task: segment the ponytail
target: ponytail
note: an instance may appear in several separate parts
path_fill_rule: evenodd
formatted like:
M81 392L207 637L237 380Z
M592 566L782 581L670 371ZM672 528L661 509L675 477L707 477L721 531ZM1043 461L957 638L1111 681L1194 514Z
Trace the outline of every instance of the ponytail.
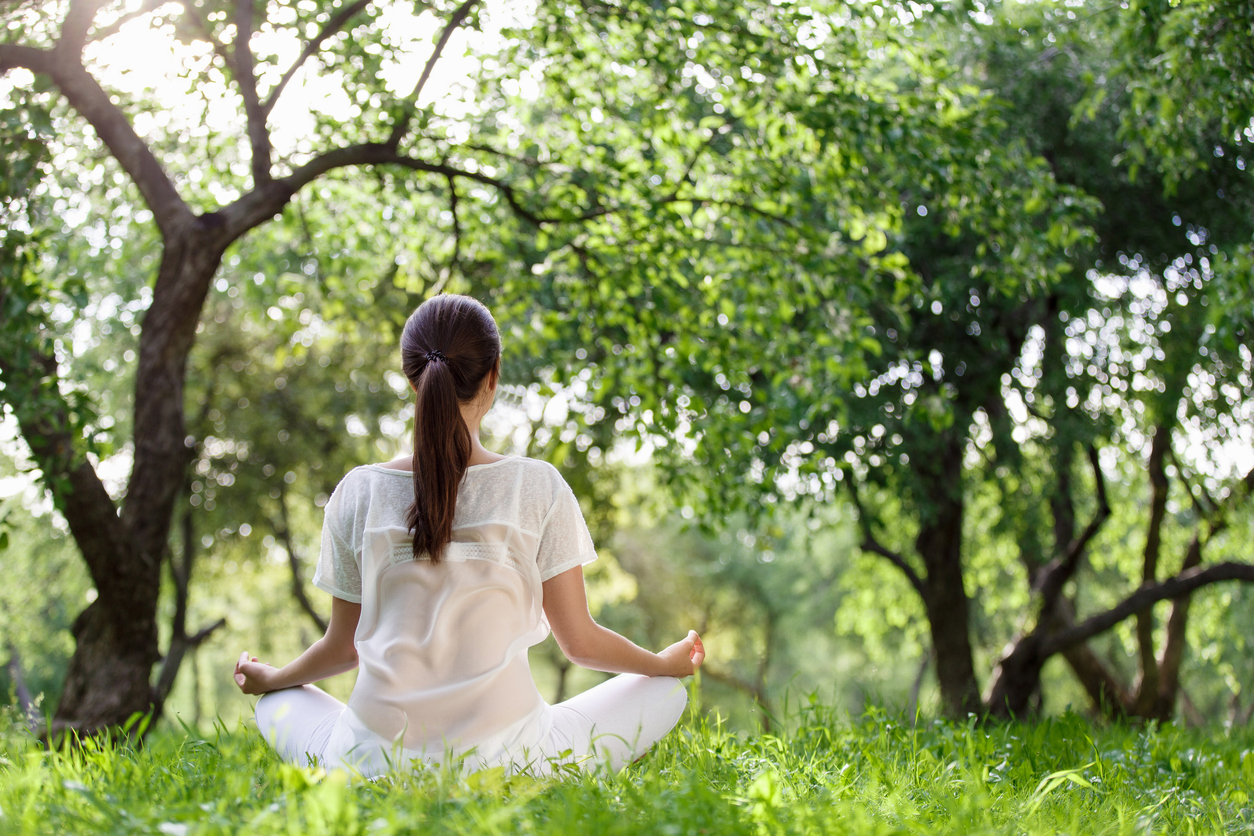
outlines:
M438 564L452 536L457 494L467 468L472 449L470 433L462 417L461 404L472 402L480 393L484 379L499 369L500 337L494 321L484 305L466 296L440 295L425 302L409 317L402 334L402 367L416 394L414 430L413 474L414 502L406 512L406 523L413 536L414 557L426 556Z

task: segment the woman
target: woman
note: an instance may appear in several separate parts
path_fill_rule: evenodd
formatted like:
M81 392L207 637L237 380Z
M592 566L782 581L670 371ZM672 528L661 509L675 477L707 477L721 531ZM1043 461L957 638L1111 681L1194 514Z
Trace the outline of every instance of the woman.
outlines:
M276 669L242 653L234 677L245 694L264 694L255 708L258 727L284 758L301 764L314 757L330 767L342 761L372 776L415 759L436 762L452 757L473 768L495 765L546 772L557 759L587 767L603 760L616 769L638 757L675 725L687 702L680 679L702 663L705 653L696 632L654 655L593 621L587 608L582 567L597 556L574 494L551 464L491 453L479 441L479 425L493 402L499 376L501 348L497 326L485 306L465 296L443 295L424 302L407 321L401 340L403 369L416 395L413 458L355 468L341 481L326 506L321 552L313 584L334 596L327 633L290 664ZM529 670L526 650L544 639L550 628L566 657L584 667L623 674L557 706L549 706L538 693ZM356 667L361 667L347 706L309 684Z

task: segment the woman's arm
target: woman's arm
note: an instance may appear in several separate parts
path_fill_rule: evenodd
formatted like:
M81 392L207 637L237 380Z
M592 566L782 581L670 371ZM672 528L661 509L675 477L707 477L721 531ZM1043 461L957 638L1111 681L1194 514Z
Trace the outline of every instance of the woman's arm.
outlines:
M543 608L557 643L569 660L582 667L609 672L680 677L691 675L704 659L704 649L696 632L690 630L687 637L656 654L643 649L624 637L595 623L588 610L582 567L576 567L551 578L543 583Z
M314 643L296 659L279 669L258 661L246 652L242 653L235 668L234 679L245 694L259 694L319 681L354 668L358 663L354 639L361 609L361 605L332 597L332 611L325 635Z

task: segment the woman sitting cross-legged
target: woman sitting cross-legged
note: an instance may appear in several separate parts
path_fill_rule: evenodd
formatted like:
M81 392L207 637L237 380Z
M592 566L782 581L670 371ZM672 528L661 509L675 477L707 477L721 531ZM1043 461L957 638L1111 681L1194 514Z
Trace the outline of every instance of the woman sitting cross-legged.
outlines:
M339 484L326 506L321 552L313 583L334 597L326 634L286 667L274 668L242 653L234 680L246 694L263 694L255 709L258 727L285 760L350 765L370 777L417 759L433 763L455 757L471 768L497 765L546 773L558 759L590 768L601 762L617 769L641 755L676 724L687 702L680 678L691 674L705 656L696 632L654 655L593 621L587 608L582 567L597 555L576 499L556 469L542 461L491 453L479 444L479 425L492 403L500 373L500 332L486 307L468 297L442 294L423 303L405 324L401 344L403 369L416 394L413 458L355 468ZM564 654L581 667L622 674L556 706L545 703L531 678L527 649L545 639L550 627ZM347 706L309 684L360 666Z

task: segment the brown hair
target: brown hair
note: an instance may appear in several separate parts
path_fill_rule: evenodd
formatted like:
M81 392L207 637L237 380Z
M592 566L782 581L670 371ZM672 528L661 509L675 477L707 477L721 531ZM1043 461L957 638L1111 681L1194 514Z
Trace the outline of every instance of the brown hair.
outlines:
M472 448L470 434L461 416L460 405L475 400L486 376L498 374L502 343L496 323L484 305L470 297L450 294L432 297L419 306L407 320L401 336L402 369L416 393L413 463L414 504L407 510L406 521L414 536L413 552L416 557L426 554L432 562L439 562L451 538L457 491L465 474Z

